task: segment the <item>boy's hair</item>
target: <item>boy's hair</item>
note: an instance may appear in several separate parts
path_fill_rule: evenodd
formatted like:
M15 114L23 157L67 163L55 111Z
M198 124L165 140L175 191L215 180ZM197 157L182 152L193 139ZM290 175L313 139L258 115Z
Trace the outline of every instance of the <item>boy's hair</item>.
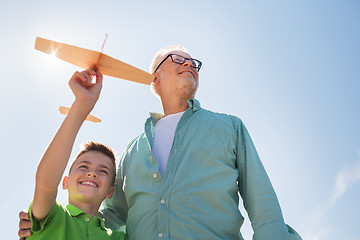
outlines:
M69 173L69 175L71 171L75 162L81 155L90 151L96 151L104 154L112 160L113 166L114 166L112 170L113 172L112 186L114 186L116 175L116 159L114 151L108 146L105 145L101 143L90 141L86 142L85 142L81 145L81 149L80 151L77 155L70 168Z

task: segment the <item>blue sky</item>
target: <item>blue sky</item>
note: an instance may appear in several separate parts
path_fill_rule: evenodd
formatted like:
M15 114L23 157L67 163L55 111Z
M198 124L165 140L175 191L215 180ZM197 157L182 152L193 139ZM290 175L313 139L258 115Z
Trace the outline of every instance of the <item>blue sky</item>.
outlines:
M0 2L1 60L2 69L0 103L1 114L0 131L3 171L1 175L0 206L3 211L3 239L17 239L18 211L27 208L33 195L36 166L38 162L63 119L58 112L59 106L70 106L73 98L67 82L77 67L34 50L35 37L40 37L100 51L104 36L109 35L103 52L146 71L154 54L161 48L169 45L180 44L188 48L194 57L204 62L200 74L200 85L197 97L204 108L236 115L243 120L251 135L279 198L285 221L297 230L305 240L359 239L360 190L360 82L360 4L356 1L309 1L199 1L195 2L165 1L55 1L14 1ZM160 102L152 94L147 86L105 76L103 92L92 114L103 119L101 124L86 122L81 129L74 147L74 155L81 143L90 139L108 144L121 153L131 139L141 132L149 112L162 112ZM248 220L242 230L246 239L251 239L251 229ZM67 194L59 189L58 200L64 204L67 200ZM247 217L246 212L241 208L243 215Z

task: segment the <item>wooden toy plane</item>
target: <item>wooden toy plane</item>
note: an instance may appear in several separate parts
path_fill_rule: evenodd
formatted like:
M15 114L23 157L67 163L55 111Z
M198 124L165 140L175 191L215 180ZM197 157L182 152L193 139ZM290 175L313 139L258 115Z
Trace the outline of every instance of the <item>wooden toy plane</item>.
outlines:
M49 54L55 54L55 56L65 61L73 64L82 68L87 69L95 65L102 73L104 75L110 76L123 79L145 84L150 85L153 80L154 80L154 76L146 72L107 55L102 53L103 52L94 51L78 47L57 42L37 37L35 45L35 49Z
M49 40L43 38L37 37L35 45L35 49L46 53L54 55L59 58L65 61L73 64L82 68L87 69L95 66L100 69L103 75L110 76L149 85L154 80L154 76L142 70L120 61L102 53L104 43L102 47L101 52L91 50ZM86 120L96 122L100 122L101 120L89 114ZM68 112L69 108L63 107L59 108L60 113L66 115Z

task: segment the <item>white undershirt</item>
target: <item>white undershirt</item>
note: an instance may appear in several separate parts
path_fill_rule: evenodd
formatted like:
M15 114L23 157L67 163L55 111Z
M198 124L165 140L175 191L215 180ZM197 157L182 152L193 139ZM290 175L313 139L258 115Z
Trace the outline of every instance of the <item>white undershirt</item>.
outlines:
M184 112L179 112L181 113L171 114L166 116L162 118L156 123L154 131L153 153L159 165L159 170L162 176L164 174L165 170L168 160L169 155L173 142L174 138L174 134L178 123Z

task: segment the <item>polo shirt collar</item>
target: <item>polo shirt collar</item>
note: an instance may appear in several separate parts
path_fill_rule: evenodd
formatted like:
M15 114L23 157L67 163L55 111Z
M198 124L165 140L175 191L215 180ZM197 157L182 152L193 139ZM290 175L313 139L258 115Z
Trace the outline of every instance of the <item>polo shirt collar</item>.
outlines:
M83 214L88 216L88 214L82 210L71 204L68 204L66 207L66 208L72 217L78 217L78 216ZM106 229L104 222L104 219L96 216L93 217L97 218L99 225L103 230L107 230Z
M66 208L69 212L71 216L75 217L83 213L86 214L84 211L78 208L71 204L68 204L66 207Z

